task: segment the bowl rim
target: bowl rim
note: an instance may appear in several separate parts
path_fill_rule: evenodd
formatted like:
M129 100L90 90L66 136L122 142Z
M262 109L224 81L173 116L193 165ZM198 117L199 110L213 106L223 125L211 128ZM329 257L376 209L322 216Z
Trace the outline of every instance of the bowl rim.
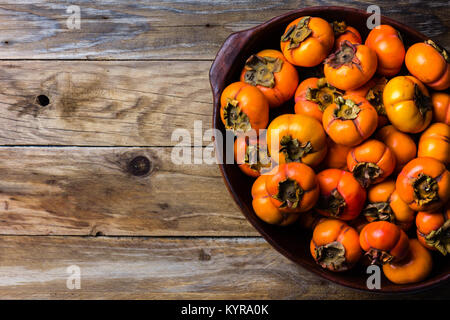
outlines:
M244 205L233 188L230 180L228 176L225 172L225 165L218 160L218 164L223 179L228 190L243 215L266 241L281 254L304 269L329 281L354 290L374 293L380 295L393 293L400 294L420 292L431 289L448 282L450 279L450 274L444 274L436 278L406 285L399 285L393 289L373 289L363 288L352 285L352 281L346 281L333 277L333 275L317 268L312 268L301 260L297 259L291 252L280 245L264 230L260 226L260 222L254 217L247 214L244 209ZM213 93L213 104L212 127L215 135L217 130L221 130L214 125L218 115L220 98L220 93L218 89L214 84L213 76L218 67L218 63L224 54L229 42L238 36L263 30L275 22L289 18L295 19L306 12L316 11L342 11L349 14L354 13L361 15L369 16L372 14L360 9L340 6L312 6L289 11L281 15L276 16L254 27L232 33L227 37L218 51L211 66L209 74L210 85ZM410 34L424 41L430 38L402 23L382 15L380 15L381 24L388 24L397 29L404 29ZM223 151L218 148L217 142L220 139L214 139L214 146L217 160L222 159ZM316 13L320 16L320 12Z

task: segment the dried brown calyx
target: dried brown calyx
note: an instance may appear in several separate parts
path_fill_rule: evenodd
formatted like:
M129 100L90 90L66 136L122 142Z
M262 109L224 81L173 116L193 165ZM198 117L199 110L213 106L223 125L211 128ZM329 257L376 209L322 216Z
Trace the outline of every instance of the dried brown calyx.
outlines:
M286 163L293 162L302 162L302 158L308 154L313 152L313 148L311 142L306 142L302 143L296 139L294 139L290 136L284 136L280 142L280 152L284 154L285 159Z
M383 174L383 170L377 165L373 163L369 162L358 162L360 163L356 164L353 170L353 174L356 180L365 188L366 188L372 184L375 180Z
M306 98L307 100L318 104L320 110L323 112L337 97L342 95L342 93L332 86L327 82L326 78L320 78L317 82L317 88L308 88L306 92Z
M413 100L423 118L425 116L427 112L432 110L433 106L432 107L432 102L430 97L425 95L420 89L420 88L416 83L414 86L414 96Z
M375 86L370 89L369 90L366 95L366 98L369 102L376 110L378 115L381 115L386 116L387 114L383 103L383 99L382 97L384 88L387 82L387 78L382 78Z
M445 256L448 253L450 253L450 220L447 220L443 225L443 226L438 229L431 232L427 235L425 237L425 242L430 246L434 247Z
M345 21L337 22L339 21L334 21L332 24L333 29L335 37L337 37L345 33L347 28L347 25Z
M434 42L431 40L426 40L425 43L431 46L438 51L448 64L449 62L450 64L450 60L448 52L444 49L439 46Z
M311 18L310 16L305 16L300 20L298 24L290 27L281 38L281 41L284 42L290 41L287 47L289 49L293 49L299 47L301 43L305 40L312 34L312 30L308 26L309 22Z
M320 198L317 204L317 208L328 212L334 217L337 217L341 215L347 204L346 204L345 200L336 188L331 191L330 195L324 196L323 194Z
M224 108L223 114L224 116L226 129L230 129L234 131L241 131L245 132L251 129L251 125L248 116L240 109L238 105L238 101L228 98L227 100L227 104Z
M393 256L387 252L382 250L372 248L364 254L370 258L372 264L382 265L390 262L394 259L394 256Z
M267 148L260 148L263 146L259 145L252 145L254 144L247 146L244 161L246 164L250 165L250 168L259 172L264 168L269 168L271 164L270 159L268 155Z
M279 183L278 190L278 194L273 197L283 203L279 208L286 208L293 209L297 208L301 201L303 197L304 191L298 183L294 180L287 178L287 179Z
M361 110L359 107L359 104L355 103L354 101L349 99L345 99L341 96L339 96L335 99L335 103L339 107L334 110L334 117L341 120L352 120L356 119L358 115Z
M372 221L383 221L394 222L395 218L389 203L387 202L378 202L374 203L370 203L363 209L362 213L367 217L373 218L372 219Z
M435 179L425 174L420 173L416 179L413 182L412 186L413 186L415 201L419 206L426 205L432 202L439 201L438 188L438 184Z
M252 55L246 62L245 67L246 71L244 75L244 80L245 82L254 86L259 85L270 88L273 88L275 85L275 78L274 73L281 71L283 63L281 59L273 57L261 57L257 55Z
M336 52L332 54L326 59L325 59L324 63L327 64L333 68L338 69L345 65L351 67L355 66L361 70L362 70L361 63L356 55L357 49L358 44L353 44L347 40L345 40L341 43L341 47Z
M329 269L339 271L343 271L348 269L348 267L345 256L345 247L339 241L335 241L326 245L317 247L315 248L315 252L317 263L323 267Z

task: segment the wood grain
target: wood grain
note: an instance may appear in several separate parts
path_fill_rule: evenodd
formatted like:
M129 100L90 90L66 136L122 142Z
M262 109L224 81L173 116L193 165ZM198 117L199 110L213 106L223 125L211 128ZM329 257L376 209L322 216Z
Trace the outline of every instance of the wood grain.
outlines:
M170 235L199 236L245 236L257 234L237 208L226 189L216 165L198 164L174 164L171 160L172 148L85 148L5 147L0 149L0 234L35 235L151 235L166 236ZM148 158L151 164L149 173L141 176L136 176L131 173L129 165L132 160L141 156ZM192 149L192 162L201 157L202 152L211 152L213 149Z
M0 29L4 31L0 36L0 59L208 59L212 59L225 38L231 33L252 27L280 14L302 7L324 5L338 5L357 8L365 10L373 1L340 0L336 1L310 0L302 0L275 1L269 0L213 1L199 0L186 2L174 0L164 1L123 1L117 0L96 2L87 0L75 2L81 8L81 29L68 30L66 21L69 15L66 11L67 7L72 4L65 1L55 1L35 0L18 3L14 0L0 2ZM383 14L414 27L428 36L432 37L446 47L450 47L450 40L447 35L450 22L448 0L427 1L423 0L411 2L407 0L394 1L382 0L377 2Z
M48 299L247 299L430 299L447 296L450 292L448 286L413 295L380 295L351 290L321 279L292 263L272 249L265 241L259 238L236 239L204 238L200 239L122 238L42 237L27 237L1 236L0 241L0 297L6 299L42 298ZM81 272L81 290L70 290L65 286L68 278L67 268L72 265L77 265Z

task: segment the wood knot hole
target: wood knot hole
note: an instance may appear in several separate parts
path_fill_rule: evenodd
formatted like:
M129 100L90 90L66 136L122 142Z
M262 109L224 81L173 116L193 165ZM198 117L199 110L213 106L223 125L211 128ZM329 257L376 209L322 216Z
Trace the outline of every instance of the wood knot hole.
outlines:
M128 167L128 171L135 176L141 176L145 175L149 173L151 168L151 163L149 159L147 157L143 156L137 156L129 162Z
M36 97L36 103L40 105L41 106L47 106L50 102L49 98L45 95L40 95Z

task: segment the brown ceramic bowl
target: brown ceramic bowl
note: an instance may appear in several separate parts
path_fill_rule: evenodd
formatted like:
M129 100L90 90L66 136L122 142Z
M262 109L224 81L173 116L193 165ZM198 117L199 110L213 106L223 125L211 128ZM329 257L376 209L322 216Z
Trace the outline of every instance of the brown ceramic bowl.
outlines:
M369 15L364 11L350 8L329 6L312 7L296 10L274 18L267 22L251 29L231 34L222 45L210 70L210 80L214 98L213 128L218 129L225 136L225 130L220 118L220 96L224 88L229 84L239 80L239 75L247 58L263 49L270 48L279 50L279 40L289 22L301 16L315 16L323 18L328 21L345 20L348 24L357 28L364 40L369 32L366 26L366 21ZM266 224L256 216L252 207L251 187L254 179L243 174L236 164L219 164L226 186L243 213L250 222L275 249L294 262L322 277L345 286L368 291L366 284L367 276L364 266L360 265L351 270L341 273L334 273L323 269L314 262L310 254L309 247L312 232L303 230L294 224L288 227L280 227ZM433 260L434 264L432 273L425 281L406 285L395 285L383 277L381 285L381 292L406 292L422 290L448 281L450 272L450 259L433 252ZM411 28L389 18L381 17L381 23L390 25L400 31L406 47L416 42L424 41L428 38ZM282 113L293 113L294 102L290 101L284 106L271 111L271 119ZM318 72L317 68L302 68L300 74L300 81L311 76ZM219 159L226 159L226 149L216 147L216 154ZM408 73L403 69L402 74Z

